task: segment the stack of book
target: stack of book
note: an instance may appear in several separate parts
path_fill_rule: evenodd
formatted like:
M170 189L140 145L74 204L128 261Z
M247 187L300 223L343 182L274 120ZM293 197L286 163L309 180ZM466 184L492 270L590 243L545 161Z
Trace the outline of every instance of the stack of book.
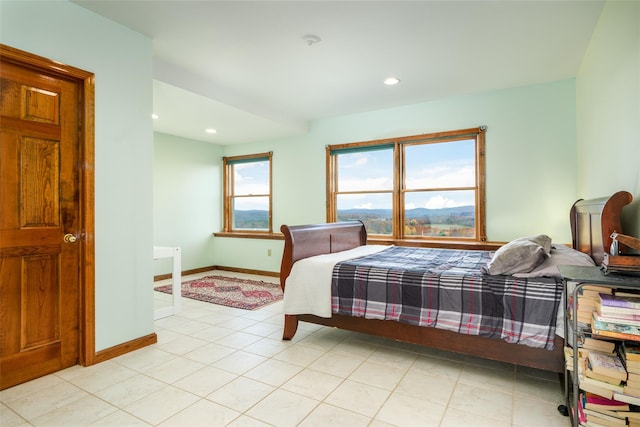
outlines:
M587 365L587 357L590 351L595 351L603 353L612 354L616 353L616 344L610 341L592 338L593 337L582 337L579 343L578 354L578 364L579 374L581 375L585 372ZM570 371L574 370L573 355L573 349L567 345L564 349L566 369Z
M640 418L640 412L636 412L629 404L606 398L590 393L582 393L580 397L579 406L580 425L585 427L598 426L637 426L637 422Z
M578 375L581 392L580 401L578 406L580 425L585 427L594 426L625 426L640 427L640 294L613 292L607 289L594 286L586 288L578 298L578 321L590 324L591 336L584 336L578 344ZM573 351L565 350L568 369L573 369Z
M595 310L592 314L591 328L593 336L625 340L640 341L640 295L630 294L617 294L615 295L600 293L595 306Z
M623 342L619 347L621 357L628 372L626 381L622 391L618 391L614 392L613 398L620 401L636 405L640 405L640 344L633 342Z
M627 371L622 361L617 353L603 353L595 351L589 351L587 355L586 369L580 379L580 388L587 392L599 395L608 399L613 399L615 393L624 393L624 385L627 379Z
M630 395L640 397L640 343L632 342L623 342L620 347L621 352L621 356L628 372L627 380L624 389L624 393Z
M609 287L593 285L584 285L581 290L578 296L577 317L578 322L588 324L590 324L592 319L592 314L596 309L596 304L599 299L599 294L611 294L613 290ZM571 311L569 315L573 315Z
M585 371L587 362L586 361L589 350L578 348L578 371L581 375ZM568 346L564 346L564 352L566 368L569 372L574 370L574 362L573 358L574 356L573 349Z
M579 405L580 417L580 425L585 426L626 426L631 407L626 403L620 402L587 392L581 394Z

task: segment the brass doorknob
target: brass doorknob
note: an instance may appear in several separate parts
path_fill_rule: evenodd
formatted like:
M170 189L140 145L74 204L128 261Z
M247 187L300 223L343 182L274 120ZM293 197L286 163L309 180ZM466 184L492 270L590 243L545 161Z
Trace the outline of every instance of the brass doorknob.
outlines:
M70 234L65 234L63 238L64 242L68 244L74 243L77 241L77 237L73 234L72 234L68 233Z

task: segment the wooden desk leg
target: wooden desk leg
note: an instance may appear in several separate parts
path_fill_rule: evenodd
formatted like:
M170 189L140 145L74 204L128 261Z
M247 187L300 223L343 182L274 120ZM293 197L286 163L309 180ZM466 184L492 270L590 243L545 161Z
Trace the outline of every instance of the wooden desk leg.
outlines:
M291 340L294 336L297 330L298 324L298 320L296 315L285 315L284 323L283 340Z

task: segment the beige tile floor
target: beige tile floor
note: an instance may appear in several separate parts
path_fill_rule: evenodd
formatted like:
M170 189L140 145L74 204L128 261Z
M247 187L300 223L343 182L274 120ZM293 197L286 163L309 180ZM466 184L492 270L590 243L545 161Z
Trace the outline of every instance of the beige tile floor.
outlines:
M182 427L217 426L373 426L491 426L543 427L569 425L568 418L560 416L556 408L563 398L557 375L413 346L353 333L302 323L295 338L290 342L281 341L282 321L281 302L255 311L245 311L184 299L182 313L155 321L159 343L91 367L76 366L0 392L0 426L178 426ZM158 304L165 304L167 295L156 293ZM276 277L242 276L277 282Z

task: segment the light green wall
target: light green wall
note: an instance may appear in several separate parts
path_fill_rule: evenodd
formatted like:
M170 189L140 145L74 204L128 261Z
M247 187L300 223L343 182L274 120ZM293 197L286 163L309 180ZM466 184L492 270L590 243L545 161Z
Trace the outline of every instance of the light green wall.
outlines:
M180 246L182 251L182 270L188 270L214 265L213 237L212 232L219 229L221 222L222 185L221 180L221 147L216 145L155 132L153 165L154 173L154 246ZM154 261L154 275L170 273L172 266L170 259Z
M582 62L577 79L577 124L578 146L577 156L579 161L578 176L578 195L584 198L603 196L621 190L629 191L634 197L634 203L623 210L624 233L640 237L640 2L609 1L605 4L590 44Z
M576 133L576 88L572 80L506 90L327 119L312 123L310 132L302 137L223 148L222 156L267 151L274 151L274 226L325 221L325 182L324 145L487 125L487 177L488 235L491 240L508 240L522 234L546 232L556 241L568 242L567 209L576 197L596 197L624 188L635 194L635 211L625 210L625 219L639 236L638 203L640 199L639 152L640 44L638 30L640 15L638 2L609 2L605 7L577 79L577 138ZM93 72L96 76L96 159L95 163L96 215L96 351L153 333L152 247L166 237L168 245L174 245L169 224L173 214L160 217L157 210L164 202L158 201L154 218L152 195L159 188L153 184L152 79L152 47L150 39L68 2L5 1L0 2L0 42ZM208 232L220 230L220 218L214 207L213 230L189 231L194 248L206 248L215 264L274 271L279 269L282 241L213 238L212 250ZM158 155L179 141L156 135ZM183 262L196 267L210 257L197 260L190 254ZM194 160L184 154L182 167ZM219 148L195 146L207 152ZM221 164L213 160L211 172ZM272 257L267 257L267 249L273 249ZM154 235L153 221L159 222Z
M568 219L569 208L576 198L577 174L575 121L575 81L572 79L530 86L325 119L311 123L309 134L297 138L223 147L224 156L273 151L273 213L274 229L278 230L281 224L299 224L325 222L325 145L352 142L459 129L487 125L487 234L491 241L507 241L522 235L548 233L555 241L566 243L571 241ZM278 272L282 248L281 242L223 238L215 238L214 249L216 264ZM269 258L266 251L270 248L276 251Z
M153 135L151 118L152 102L152 45L150 39L105 19L69 2L0 1L0 41L4 44L58 61L95 73L95 235L96 351L153 333L152 253L153 239L152 181Z

